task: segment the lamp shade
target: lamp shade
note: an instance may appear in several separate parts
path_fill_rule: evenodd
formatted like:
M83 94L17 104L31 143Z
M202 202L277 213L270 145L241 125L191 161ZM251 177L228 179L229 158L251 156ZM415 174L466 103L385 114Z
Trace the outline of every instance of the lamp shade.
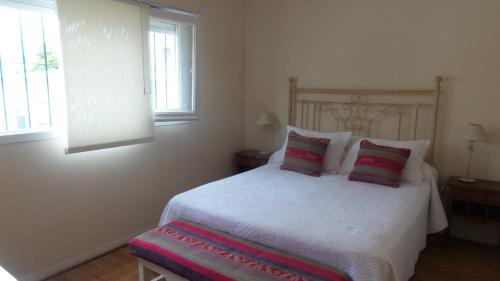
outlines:
M464 131L462 135L462 138L466 140L477 141L485 141L487 138L486 134L484 130L480 124L469 124Z
M269 113L263 112L259 114L257 120L256 125L261 126L265 126L274 124L273 123L273 119Z

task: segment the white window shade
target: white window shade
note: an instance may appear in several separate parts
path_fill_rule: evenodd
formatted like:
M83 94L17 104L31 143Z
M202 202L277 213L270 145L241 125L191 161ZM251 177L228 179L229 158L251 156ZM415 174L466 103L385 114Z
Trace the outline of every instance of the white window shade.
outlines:
M153 116L149 91L149 78L146 64L148 56L147 47L144 49L145 36L144 27L148 25L149 16L144 14L147 9L143 9L137 4L129 3L113 0L57 0L58 13L60 24L64 68L67 93L68 153L72 153L144 142L152 140L153 132Z
M55 0L0 0L0 5L18 9L23 9L32 10L43 11L52 12L54 8L55 2Z

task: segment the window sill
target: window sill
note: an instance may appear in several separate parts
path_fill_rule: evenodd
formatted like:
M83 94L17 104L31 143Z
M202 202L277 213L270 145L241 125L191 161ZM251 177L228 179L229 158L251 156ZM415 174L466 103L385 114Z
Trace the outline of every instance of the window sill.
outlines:
M64 138L63 134L54 130L36 131L31 130L22 131L14 132L10 133L0 134L0 145L9 144L28 142L61 138ZM155 127L159 127L179 125L185 125L197 120L199 118L196 116L189 116L187 117L179 117L168 119L155 120Z
M198 120L199 118L196 114L190 115L180 115L168 114L156 113L155 118L155 125L156 127L169 126L175 125L186 124L190 123L190 122Z
M191 121L155 121L155 127L161 127L170 126L179 125L183 125L191 123Z
M28 130L26 131L21 131L3 134L0 134L0 145L5 144L9 144L27 142L35 141L52 139L64 137L61 134L53 130L39 131Z
M158 122L180 121L190 121L199 119L198 115L195 113L155 113L155 121Z

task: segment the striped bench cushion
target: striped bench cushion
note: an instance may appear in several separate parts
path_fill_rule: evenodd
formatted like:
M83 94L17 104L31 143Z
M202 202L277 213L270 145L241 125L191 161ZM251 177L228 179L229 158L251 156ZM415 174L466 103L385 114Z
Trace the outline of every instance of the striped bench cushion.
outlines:
M194 223L183 221L175 221L163 226L146 232L133 239L129 243L131 254L155 264L187 279L198 281L253 280L276 281L280 280L301 281L315 281L326 280L345 281L352 280L347 275L339 271L316 262L310 261L304 258L285 253L268 247L245 240L229 234Z

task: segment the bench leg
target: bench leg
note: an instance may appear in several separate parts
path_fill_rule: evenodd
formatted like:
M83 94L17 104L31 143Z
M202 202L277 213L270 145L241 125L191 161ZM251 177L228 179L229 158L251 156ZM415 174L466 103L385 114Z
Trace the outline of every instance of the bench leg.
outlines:
M139 281L151 281L152 279L152 274L151 270L147 268L141 260L140 259L138 263L139 271Z
M160 267L141 259L138 259L139 281L190 281L186 279Z

